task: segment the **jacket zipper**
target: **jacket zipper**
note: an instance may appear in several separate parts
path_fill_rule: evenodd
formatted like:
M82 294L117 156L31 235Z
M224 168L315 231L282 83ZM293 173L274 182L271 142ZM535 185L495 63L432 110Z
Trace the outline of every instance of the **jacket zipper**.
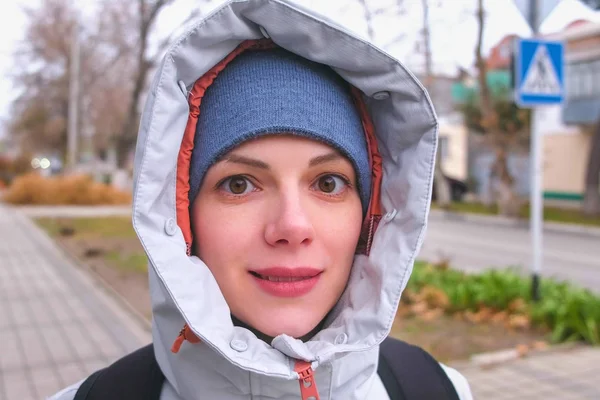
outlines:
M320 400L320 398L314 377L314 372L310 362L302 361L296 361L294 371L298 373L301 396L301 400ZM191 330L186 323L180 331L178 336L173 344L171 351L174 353L178 353L184 341L188 341L191 343L197 343L201 341Z
M299 377L299 381L301 396L301 400L320 400L320 398L314 377L314 372L311 366L311 363L304 361L297 361L294 370L298 373Z

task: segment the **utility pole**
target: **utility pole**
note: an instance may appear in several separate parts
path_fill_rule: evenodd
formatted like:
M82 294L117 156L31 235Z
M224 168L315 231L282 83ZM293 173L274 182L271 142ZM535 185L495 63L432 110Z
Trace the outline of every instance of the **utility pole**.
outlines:
M542 147L543 143L537 119L539 115L538 107L532 108L530 141L531 153L531 165L532 173L531 178L530 201L530 224L532 243L532 300L537 302L540 298L539 287L540 274L543 260L543 201L542 186L543 160ZM529 0L528 21L532 30L534 39L538 34L539 20L539 0Z
M531 27L533 34L534 37L538 35L538 31L539 23L538 19L539 9L539 0L529 0L529 2L528 21Z
M68 111L67 154L67 169L71 172L75 170L78 160L78 130L80 78L80 52L79 29L79 23L77 20L74 25L72 33L70 58L69 105Z
M433 79L433 72L431 48L429 9L429 0L422 0L423 18L423 26L422 28L425 66L424 77L424 85L432 99L436 99L435 90ZM443 208L448 208L451 202L450 189L449 184L443 172L442 163L442 150L440 145L442 141L438 139L438 147L436 155L436 161L434 174L436 202ZM399 8L403 0L398 0Z
M428 91L432 90L432 63L430 43L430 38L429 7L428 0L422 0L423 14L423 37L424 47L425 55L424 53L425 65L425 78L424 82L425 86Z

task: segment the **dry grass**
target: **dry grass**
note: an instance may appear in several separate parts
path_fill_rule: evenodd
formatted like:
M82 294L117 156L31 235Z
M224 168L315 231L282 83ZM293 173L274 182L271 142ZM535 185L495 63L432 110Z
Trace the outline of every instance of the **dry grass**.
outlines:
M127 204L131 203L131 195L117 190L110 186L96 182L90 177L81 175L64 177L45 178L36 173L32 173L16 178L8 189L3 200L11 204L28 205L106 205Z

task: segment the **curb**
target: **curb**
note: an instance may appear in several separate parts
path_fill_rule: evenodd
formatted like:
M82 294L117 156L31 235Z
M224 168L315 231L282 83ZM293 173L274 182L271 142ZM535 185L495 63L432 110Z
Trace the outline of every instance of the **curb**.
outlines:
M429 216L435 218L441 218L454 221L470 222L498 226L504 226L525 229L529 229L529 220L525 219L518 219L499 216L491 216L440 210L431 208ZM572 224L552 222L544 222L544 231L549 232L573 234L596 237L600 237L600 228L595 227Z
M490 352L481 353L473 355L467 360L451 363L452 367L462 371L473 369L490 369L502 366L515 361L544 355L548 355L575 350L581 350L586 348L587 346L577 343L564 343L549 346L543 349L529 349L523 352L516 348L511 348Z
M126 205L124 206L11 206L16 210L29 218L50 217L62 217L66 218L85 217L92 217L131 216L132 212L132 205Z

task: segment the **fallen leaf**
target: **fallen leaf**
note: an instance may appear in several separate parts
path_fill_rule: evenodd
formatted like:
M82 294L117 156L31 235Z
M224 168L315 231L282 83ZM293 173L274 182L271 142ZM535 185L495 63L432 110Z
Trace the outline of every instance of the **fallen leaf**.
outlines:
M536 350L546 350L549 346L547 342L543 341L536 341L532 344L532 348Z
M406 305L401 305L398 309L396 316L400 318L402 318L410 315L411 313L412 312L410 307Z
M527 304L524 299L520 298L518 298L514 300L508 305L508 310L514 313L520 312L525 310L527 308Z
M530 318L524 315L514 315L509 318L508 324L510 328L517 329L522 329L524 330L529 328L530 326Z
M426 302L421 301L412 305L411 306L411 310L415 315L419 315L427 311L429 308Z
M496 313L491 317L491 322L495 324L500 324L505 323L508 319L508 313L505 311L501 311Z
M430 286L426 286L428 287L423 288L420 294L423 301L425 301L430 307L437 308L442 308L446 309L450 303L449 299L445 292L440 289Z
M516 346L516 350L519 356L519 357L523 357L527 355L528 354L530 350L528 346L523 344L521 344Z
M425 321L432 321L441 317L444 313L443 309L439 308L435 309L433 309L425 312L420 315L419 318Z

